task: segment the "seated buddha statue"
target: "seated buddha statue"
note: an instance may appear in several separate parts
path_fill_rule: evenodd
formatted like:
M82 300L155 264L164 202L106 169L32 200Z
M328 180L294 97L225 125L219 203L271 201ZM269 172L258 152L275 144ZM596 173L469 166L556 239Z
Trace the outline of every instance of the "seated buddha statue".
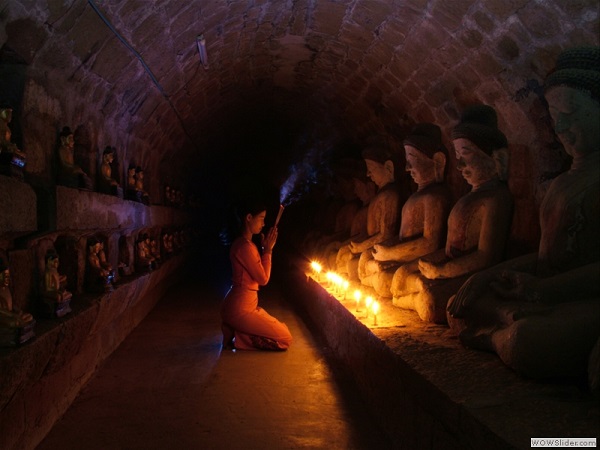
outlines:
M600 128L600 47L580 47L564 51L558 58L555 67L545 81L545 96L555 132L572 160L571 168L552 181L540 206L541 237L537 253L510 260L489 270L473 275L448 304L449 324L466 346L497 353L503 362L519 373L530 378L567 377L583 378L587 373L592 391L600 394L600 286L597 281L600 268Z
M50 249L45 256L45 270L42 297L44 302L53 316L61 317L71 312L70 303L73 294L66 289L67 283L67 276L59 274L58 270L59 264L59 257L55 250Z
M0 257L0 346L12 346L23 343L34 336L33 328L35 324L35 321L31 314L23 312L14 306L12 295L10 288L10 269Z
M144 189L144 173L143 169L138 165L135 170L135 187L136 195L139 200L146 205L150 205L149 195Z
M322 252L322 259L326 266L334 270L342 265L342 261L338 261L338 257L347 259L343 266L347 268L347 261L352 255L349 250L349 245L352 239L367 235L367 223L368 207L370 202L375 196L377 187L368 177L354 177L352 181L355 195L360 200L361 206L354 215L350 226L349 237L343 240L333 240L326 246ZM347 248L347 252L339 252L342 247Z
M91 179L85 173L75 162L74 155L75 142L73 133L69 127L63 127L59 137L58 160L58 170L57 183L64 186L77 188L92 189Z
M12 133L9 125L12 120L13 108L7 105L5 105L0 108L0 173L7 175L15 176L19 178L23 178L22 170L26 163L26 154L18 148L16 144L12 142Z
M417 125L405 139L406 168L417 185L417 190L407 200L402 208L401 223L398 240L387 245L383 244L375 244L371 254L361 258L359 269L359 277L363 285L372 286L381 297L392 297L391 288L394 275L400 266L444 247L446 235L446 224L451 205L451 196L449 188L444 182L444 174L446 163L447 151L443 145L440 127L433 124L423 123Z
M318 260L325 261L331 248L330 243L344 241L350 238L352 234L351 229L354 217L361 208L361 203L355 192L355 187L354 178L365 172L363 160L347 158L335 163L333 169L333 174L328 191L330 191L329 199L338 198L341 202L339 207L335 211L335 216L332 229L328 232L323 233L318 229L319 233L315 235L306 247L306 253L315 256Z
M138 240L136 247L136 268L140 271L147 271L155 269L155 264L156 258L152 255L150 247L150 238L147 233L143 233Z
M117 181L112 176L112 164L114 160L114 149L110 146L108 146L104 149L103 154L98 187L100 192L117 196L121 198L123 197L122 189Z
M458 169L471 188L470 192L458 200L449 214L445 247L402 266L395 273L391 288L394 306L416 310L420 318L425 322L446 323L445 308L449 298L457 291L469 275L502 262L512 220L513 202L512 197L504 180L506 176L508 152L507 138L497 127L496 111L487 105L474 105L463 112L460 123L453 129L452 136Z
M350 281L358 281L358 274L359 260L366 251L370 252L374 245L387 241L397 235L399 225L400 195L396 186L394 174L394 159L391 151L384 143L373 141L363 150L362 155L367 167L367 176L376 184L378 191L369 204L367 214L367 225L365 234L352 238L349 244L340 248L336 259L339 273L347 273Z
M91 292L98 292L102 293L112 290L112 282L111 272L102 266L99 255L102 244L97 238L91 237L88 241L87 247L86 284L87 289Z

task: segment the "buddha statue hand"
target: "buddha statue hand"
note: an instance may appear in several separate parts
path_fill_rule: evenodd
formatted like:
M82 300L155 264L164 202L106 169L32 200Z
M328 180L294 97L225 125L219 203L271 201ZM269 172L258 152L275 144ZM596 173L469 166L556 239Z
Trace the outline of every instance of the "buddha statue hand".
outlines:
M527 273L509 270L506 270L501 273L496 275L495 279L490 282L490 286L501 298L526 302L535 303L539 302L541 298L541 294L539 290L539 279L535 276Z
M386 247L379 244L375 244L372 251L372 255L375 260L380 261L387 261L391 259L393 259L388 256L388 250Z
M498 275L495 271L487 270L489 271L480 272L473 275L461 286L456 295L451 298L447 306L447 310L449 315L454 318L464 318L465 311L469 309L470 306L485 295L491 283L497 279Z
M425 278L432 279L436 279L441 278L437 265L433 262L425 259L419 259L418 264L419 269L421 273Z

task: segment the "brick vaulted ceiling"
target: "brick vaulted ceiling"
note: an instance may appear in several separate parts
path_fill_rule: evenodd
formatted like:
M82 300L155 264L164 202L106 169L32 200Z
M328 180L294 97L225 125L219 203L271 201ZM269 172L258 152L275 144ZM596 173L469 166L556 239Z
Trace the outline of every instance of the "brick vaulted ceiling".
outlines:
M156 180L191 183L199 173L212 182L216 166L230 166L229 174L265 166L279 170L317 141L323 148L361 139L377 131L400 137L414 121L433 121L449 131L464 104L481 101L495 106L510 142L529 159L540 150L536 142L551 143L538 87L561 49L576 44L598 44L598 1L592 0L234 0L3 0L0 4L0 57L6 74L9 67L22 67L17 82L2 81L3 97L16 104L17 119L30 173L44 178L60 127L67 125L80 131L92 154L109 145L115 146L123 167L133 161L146 167L152 191L161 189ZM535 178L556 169L560 162L551 159L533 164ZM206 39L209 68L201 66L196 40L201 33ZM529 175L514 169L515 180Z

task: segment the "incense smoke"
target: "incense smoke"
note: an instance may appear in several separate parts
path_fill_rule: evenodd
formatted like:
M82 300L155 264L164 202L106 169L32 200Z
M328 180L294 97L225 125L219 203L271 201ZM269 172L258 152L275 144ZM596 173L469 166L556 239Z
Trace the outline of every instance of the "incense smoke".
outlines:
M280 202L283 206L287 206L299 200L303 194L307 193L313 185L317 183L320 174L319 169L327 168L322 162L323 157L317 148L311 148L302 161L294 164L290 167L288 177L281 187L280 192Z

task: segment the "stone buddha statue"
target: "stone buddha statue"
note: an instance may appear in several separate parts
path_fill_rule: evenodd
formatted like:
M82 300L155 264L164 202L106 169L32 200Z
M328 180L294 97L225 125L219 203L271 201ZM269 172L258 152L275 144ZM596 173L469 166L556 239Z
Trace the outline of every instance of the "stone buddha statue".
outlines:
M67 283L67 276L59 274L58 270L59 262L59 255L52 249L47 251L45 258L45 268L42 298L52 316L61 317L71 312L70 303L73 294L66 289Z
M144 173L143 169L138 165L135 170L135 189L137 197L140 201L146 205L150 205L149 195L144 189Z
M363 150L362 155L367 167L367 175L377 185L378 191L369 204L367 215L367 227L365 235L354 237L349 244L339 249L337 260L339 272L348 274L348 278L353 281L358 281L358 273L359 261L364 253L371 250L373 246L387 241L397 235L399 224L400 196L395 182L394 169L395 171L394 160L391 150L383 143L373 141Z
M591 388L600 394L600 286L597 279L600 269L600 81L600 47L585 47L566 50L558 58L555 68L546 79L545 94L554 129L566 151L573 159L570 169L553 180L540 207L541 237L538 252L508 261L489 270L473 275L448 304L449 324L466 346L496 352L503 361L519 373L531 378L562 377L582 377L588 372Z
M454 128L452 135L458 169L471 188L470 192L458 200L449 214L445 248L424 256L399 268L395 274L391 289L395 306L415 310L424 322L446 323L445 307L449 299L460 287L469 275L503 261L512 219L513 204L512 197L505 182L508 154L506 137L497 127L497 116L493 108L485 105L474 105L463 112L460 123Z
M389 244L375 244L371 254L363 253L359 267L359 276L362 284L373 287L381 297L392 297L391 288L394 276L399 266L443 248L446 236L446 224L452 201L450 191L444 180L447 152L442 142L441 130L438 126L428 123L417 124L405 140L406 168L417 185L417 191L408 198L402 209L399 239Z
M351 228L354 217L361 207L361 203L356 194L355 189L354 177L360 176L360 173L364 173L364 162L361 160L344 159L333 166L333 176L330 183L331 189L331 197L339 198L342 202L335 212L335 218L331 232L327 233L319 233L312 237L311 241L305 247L308 254L315 255L321 260L325 260L330 249L329 244L333 242L340 242L351 238Z
M89 291L100 293L107 292L112 290L112 282L111 272L102 266L100 259L99 252L101 251L102 243L96 238L93 237L88 239L87 247L88 247L87 255L86 276L86 285Z
M147 233L143 233L138 240L136 247L136 268L140 271L147 271L155 269L155 262L156 258L152 254L150 246L150 238Z
M69 127L64 127L59 135L58 162L58 170L57 183L64 186L78 188L91 189L92 185L91 180L79 166L75 164L74 155L75 142L73 133Z
M0 257L0 346L12 346L23 343L35 335L34 331L35 321L31 315L21 311L14 306L12 295L10 288L10 269Z
M338 261L338 254L342 258L345 256L350 257L349 245L352 239L367 235L367 227L368 207L370 202L375 196L377 187L371 180L366 177L353 177L353 183L354 193L361 203L360 209L354 214L350 228L350 236L344 240L334 240L329 243L323 251L323 260L329 268L335 269L343 264ZM345 247L349 250L345 253L340 253L340 249ZM347 268L347 261L343 265Z
M18 148L17 145L11 142L12 137L12 133L9 125L12 120L13 109L9 105L0 106L0 173L17 177L19 178L23 178L22 170L26 163L26 154Z
M107 146L103 152L99 183L99 192L117 196L123 199L123 191L119 184L112 176L112 164L114 160L114 150L111 146Z

